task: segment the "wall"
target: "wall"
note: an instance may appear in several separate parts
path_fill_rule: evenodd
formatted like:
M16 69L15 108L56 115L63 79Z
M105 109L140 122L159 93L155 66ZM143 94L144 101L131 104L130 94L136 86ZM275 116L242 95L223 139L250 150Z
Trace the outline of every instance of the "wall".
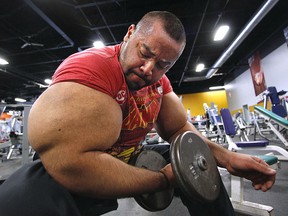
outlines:
M203 103L207 103L207 104L210 108L210 103L214 101L214 104L218 106L218 112L219 112L221 108L227 108L228 104L225 90L222 90L218 91L212 91L200 93L188 94L183 94L182 97L182 102L186 110L190 107L191 116L204 115L204 112Z
M278 48L261 60L261 64L264 71L266 83L267 87L271 86L275 86L278 91L283 90L288 90L288 49L287 44L283 44ZM226 91L228 104L231 111L234 111L238 109L241 109L243 105L247 104L248 106L252 106L257 104L257 102L251 76L249 69L246 71L230 83L226 84Z

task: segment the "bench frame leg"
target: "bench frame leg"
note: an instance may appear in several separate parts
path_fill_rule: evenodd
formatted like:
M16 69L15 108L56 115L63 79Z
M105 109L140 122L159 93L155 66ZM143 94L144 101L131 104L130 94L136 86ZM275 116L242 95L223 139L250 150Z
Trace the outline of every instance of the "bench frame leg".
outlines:
M250 202L244 200L244 187L243 178L231 175L231 200L233 207L236 212L247 214L255 216L275 216L273 207L256 203Z

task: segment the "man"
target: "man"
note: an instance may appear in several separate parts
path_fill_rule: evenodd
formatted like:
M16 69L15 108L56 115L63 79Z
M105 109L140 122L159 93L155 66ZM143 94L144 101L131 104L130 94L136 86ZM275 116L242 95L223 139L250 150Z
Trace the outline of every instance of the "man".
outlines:
M66 59L59 67L53 77L53 83L38 99L32 107L29 118L29 140L32 146L40 156L41 160L25 167L9 178L2 186L0 192L0 208L4 215L14 215L10 212L21 212L21 215L72 215L87 214L87 209L91 209L93 205L99 204L96 209L99 215L102 209L115 199L153 192L165 189L170 185L176 186L174 175L170 163L159 172L155 172L132 166L127 163L131 155L139 151L145 135L154 127L162 138L170 142L178 135L186 131L191 131L200 134L187 120L186 112L172 88L165 74L173 65L181 54L185 46L185 34L184 29L179 19L169 12L154 11L145 15L138 24L129 27L122 44L98 49L93 48L73 55ZM230 173L244 177L251 180L254 187L265 191L271 188L275 180L275 172L266 163L259 159L229 151L203 137L202 137L210 148L218 165L226 168ZM222 184L220 196L215 203L205 204L193 203L181 195L183 201L192 215L233 215L233 210L225 189ZM18 198L25 192L29 193L26 197L22 197L22 203L13 208L3 200L2 196L9 196L12 203L21 202ZM26 205L32 202L35 207L30 213ZM162 153L167 153L167 149L160 149ZM15 191L11 192L12 185Z

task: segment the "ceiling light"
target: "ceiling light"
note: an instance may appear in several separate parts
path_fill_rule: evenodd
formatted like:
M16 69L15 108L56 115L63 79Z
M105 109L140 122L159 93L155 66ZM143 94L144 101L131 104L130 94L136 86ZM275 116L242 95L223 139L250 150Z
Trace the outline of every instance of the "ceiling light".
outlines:
M15 98L14 100L17 102L26 102L26 100L21 98Z
M53 82L52 81L51 79L45 79L44 82L49 85Z
M104 43L101 41L95 41L94 43L93 41L93 46L96 48L100 48L104 47Z
M4 59L0 57L0 65L6 65L10 63Z
M214 36L214 41L218 41L223 39L225 37L229 30L229 26L225 25L223 25L219 27L216 32Z
M205 65L203 63L199 63L196 67L196 72L200 72L204 69Z
M216 90L221 89L225 89L225 86L213 86L208 88L210 89L208 90Z

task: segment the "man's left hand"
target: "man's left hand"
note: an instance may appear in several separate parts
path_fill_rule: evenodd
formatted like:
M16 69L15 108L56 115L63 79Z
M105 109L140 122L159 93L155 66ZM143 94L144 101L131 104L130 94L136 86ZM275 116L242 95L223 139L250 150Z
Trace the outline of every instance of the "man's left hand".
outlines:
M267 191L268 190L272 187L275 181L276 175L276 170L272 169L266 162L259 158L258 157L249 155L236 153L235 152L231 152L228 164L226 165L226 169L233 175L246 178L247 179L252 181L252 186L257 190Z

